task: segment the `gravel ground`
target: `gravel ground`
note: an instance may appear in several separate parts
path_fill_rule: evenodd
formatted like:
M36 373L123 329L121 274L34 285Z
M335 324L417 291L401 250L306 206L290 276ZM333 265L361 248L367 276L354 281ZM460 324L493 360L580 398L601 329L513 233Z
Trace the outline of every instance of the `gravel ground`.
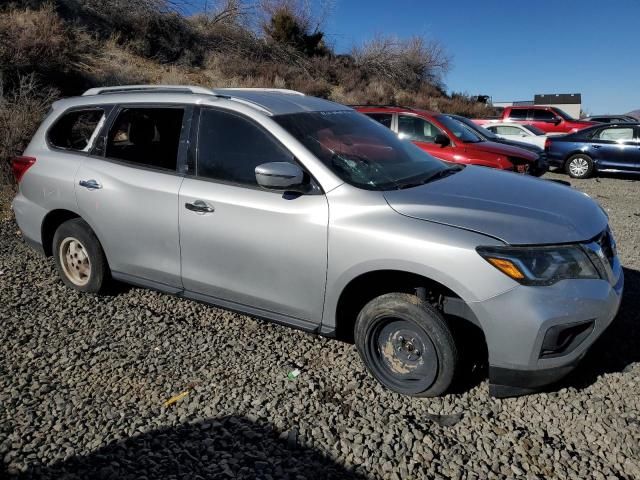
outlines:
M459 393L436 399L410 399L384 390L366 373L353 346L152 291L125 286L109 297L80 295L64 287L55 274L52 260L43 260L23 244L13 220L4 213L0 220L0 477L37 478L275 478L566 478L587 479L640 478L640 253L640 182L622 178L604 178L571 182L600 201L609 213L628 280L621 314L573 375L549 392L500 401L489 397L485 378ZM184 391L189 393L170 407L162 406L167 399ZM286 373L297 366L303 373L289 381Z

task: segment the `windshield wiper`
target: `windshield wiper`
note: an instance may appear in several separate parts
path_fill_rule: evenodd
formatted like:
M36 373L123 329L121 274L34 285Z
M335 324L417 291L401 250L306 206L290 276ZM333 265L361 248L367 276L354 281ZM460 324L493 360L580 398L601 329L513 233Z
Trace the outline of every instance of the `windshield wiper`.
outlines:
M397 189L405 189L423 185L439 179L444 178L460 171L465 167L459 166L452 166L439 171L418 181L400 185Z

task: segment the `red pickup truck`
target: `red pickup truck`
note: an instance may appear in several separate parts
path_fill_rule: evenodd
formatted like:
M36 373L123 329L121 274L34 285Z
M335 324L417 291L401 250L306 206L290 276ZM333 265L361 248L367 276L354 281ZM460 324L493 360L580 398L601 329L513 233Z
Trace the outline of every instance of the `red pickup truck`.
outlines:
M504 108L502 115L496 118L478 119L472 119L477 124L483 126L491 124L493 122L509 122L527 124L533 125L548 134L555 134L572 133L577 131L598 124L595 122L576 120L560 109L555 107L541 106L513 106Z

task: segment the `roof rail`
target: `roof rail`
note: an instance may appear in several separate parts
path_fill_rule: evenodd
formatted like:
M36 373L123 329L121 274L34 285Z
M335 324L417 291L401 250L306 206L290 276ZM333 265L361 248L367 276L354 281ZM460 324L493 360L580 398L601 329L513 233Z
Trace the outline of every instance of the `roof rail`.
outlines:
M414 108L412 107L405 106L401 105L387 104L350 104L346 106L353 107L359 107L388 108L401 108L409 110L414 110Z
M213 89L214 93L216 92L220 92L224 94L227 92L232 93L233 91L248 92L269 92L289 94L294 95L305 96L305 94L301 92L294 90L289 89L269 88L244 88L246 87L238 88L231 87L229 88L217 88Z
M89 89L82 94L82 96L86 96L108 94L145 92L166 93L180 93L203 94L214 95L215 93L210 89L196 86L162 85L123 85L125 86L102 87Z

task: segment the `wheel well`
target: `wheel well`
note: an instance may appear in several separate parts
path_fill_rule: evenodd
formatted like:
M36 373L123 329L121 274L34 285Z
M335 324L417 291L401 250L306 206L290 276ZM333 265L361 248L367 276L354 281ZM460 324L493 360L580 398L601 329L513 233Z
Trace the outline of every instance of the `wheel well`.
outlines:
M385 293L400 292L415 294L429 302L441 311L444 298L448 297L461 298L451 290L437 281L415 274L407 272L390 270L382 270L365 273L352 280L343 290L338 301L336 313L336 334L338 338L347 341L353 341L353 328L359 312L370 300Z
M42 245L46 256L51 256L53 248L53 239L56 229L63 223L74 218L79 218L79 215L69 210L58 209L52 211L47 214L43 221L41 231Z

